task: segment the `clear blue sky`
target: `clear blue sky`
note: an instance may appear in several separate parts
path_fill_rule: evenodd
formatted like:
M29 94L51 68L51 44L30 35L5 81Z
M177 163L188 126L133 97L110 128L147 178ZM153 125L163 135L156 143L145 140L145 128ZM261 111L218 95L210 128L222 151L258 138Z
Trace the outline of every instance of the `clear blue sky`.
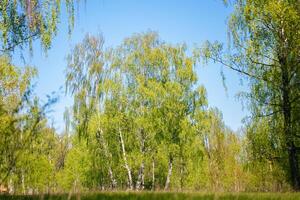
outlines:
M12 61L18 65L24 66L25 64L37 67L39 75L36 81L36 94L42 99L53 91L58 91L61 86L64 86L64 71L66 67L66 56L74 45L82 40L86 33L97 33L102 32L105 38L105 42L106 46L114 46L120 44L123 39L135 33L150 30L158 32L162 40L172 43L179 43L184 42L191 47L195 44L200 44L207 40L213 41L218 40L223 42L227 42L227 31L226 20L232 8L227 8L222 4L222 0L154 0L150 1L142 0L87 0L86 4L82 3L76 11L75 22L75 27L72 35L68 38L66 13L63 10L59 31L57 36L53 41L52 48L48 51L47 56L42 52L39 42L34 42L34 48L33 57L28 56L28 52L24 52L25 62L16 53ZM240 80L236 73L225 69L226 82L228 89L227 94L222 83L222 79L220 75L220 65L211 63L206 66L199 66L197 70L199 78L199 82L207 88L209 106L219 108L222 112L225 123L235 131L242 125L241 121L247 112L242 110L241 104L234 96L245 87L240 86ZM55 126L59 131L63 130L63 114L65 107L72 105L72 98L62 94L59 102L53 108L52 118Z

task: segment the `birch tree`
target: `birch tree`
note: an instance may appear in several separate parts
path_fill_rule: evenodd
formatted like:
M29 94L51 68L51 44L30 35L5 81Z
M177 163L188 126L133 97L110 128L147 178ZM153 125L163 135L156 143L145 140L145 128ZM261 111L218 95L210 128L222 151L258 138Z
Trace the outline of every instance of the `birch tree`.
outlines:
M156 33L150 32L143 34L138 34L124 40L123 44L116 48L103 50L103 39L91 36L87 36L83 43L76 46L72 54L70 54L67 72L67 86L69 91L74 94L75 102L74 107L75 119L79 123L75 126L79 134L88 134L93 131L89 128L91 119L98 113L99 119L98 134L105 135L107 145L105 148L117 153L112 153L111 159L122 163L127 175L126 181L129 190L135 188L139 190L144 188L145 181L152 181L152 187L155 187L155 162L160 165L155 153L162 149L164 157L167 161L164 182L164 187L167 191L170 188L174 162L179 160L179 151L181 143L180 136L186 128L193 132L184 132L190 141L197 137L195 113L204 112L206 105L205 91L203 87L197 87L197 80L194 68L196 61L194 57L186 55L186 45L170 45L161 41ZM146 179L145 174L150 168L153 176ZM101 123L101 119L108 119L109 124ZM151 162L145 162L150 158Z
M271 0L259 1L253 0L249 1L239 0L233 2L235 8L228 22L230 37L229 45L230 47L229 51L225 51L221 43L206 43L202 51L204 58L208 58L223 65L228 68L237 72L249 82L250 92L242 94L248 101L253 118L260 118L265 117L272 120L267 120L275 133L275 137L282 139L281 144L275 148L282 149L281 159L286 159L289 164L289 168L287 170L289 174L288 178L295 190L299 190L300 185L298 159L298 140L299 120L298 116L299 108L299 53L300 43L299 30L300 22L299 1L295 0L289 1L281 1ZM278 123L270 123L273 120ZM277 158L269 158L273 160ZM272 132L269 133L274 136Z
M9 53L13 51L17 48L22 48L29 44L30 50L32 47L32 42L36 39L40 39L42 45L45 50L49 49L53 38L57 33L58 25L60 21L61 8L61 4L64 3L66 7L69 24L68 25L69 33L72 31L74 23L74 16L75 4L73 0L62 1L60 0L56 1L52 0L48 1L34 0L16 0L4 0L0 2L0 35L1 33L0 42L1 47L0 52L3 53Z

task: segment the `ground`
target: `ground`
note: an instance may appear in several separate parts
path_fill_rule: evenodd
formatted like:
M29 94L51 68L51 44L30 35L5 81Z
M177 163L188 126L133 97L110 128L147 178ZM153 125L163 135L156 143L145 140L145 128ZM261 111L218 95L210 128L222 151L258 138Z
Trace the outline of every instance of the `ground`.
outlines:
M167 200L171 199L180 200L232 200L230 199L237 200L279 200L283 199L294 200L300 200L300 193L190 193L160 192L106 192L102 193L89 193L78 195L73 195L70 199L79 200L140 200ZM4 195L0 195L0 199L15 200L41 200L39 199L48 200L68 200L68 194L63 194L62 195L26 196L19 195L12 196Z

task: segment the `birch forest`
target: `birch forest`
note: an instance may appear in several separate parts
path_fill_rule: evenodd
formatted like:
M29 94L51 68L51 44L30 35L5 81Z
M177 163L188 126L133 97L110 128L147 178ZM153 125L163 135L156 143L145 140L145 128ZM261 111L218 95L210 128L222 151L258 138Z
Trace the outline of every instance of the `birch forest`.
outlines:
M37 40L43 52L51 52L52 42L59 31L58 24L65 18L68 34L73 34L77 1L1 0L0 6L0 193L29 195L66 193L70 195L85 192L116 191L217 192L283 192L300 190L299 154L300 144L300 6L299 0L238 0L218 2L223 6L232 6L232 11L228 19L228 42L208 41L191 46L183 42L173 43L160 36L159 31L147 30L129 35L115 45L106 45L105 35L88 33L66 53L66 65L64 69L64 95L70 96L72 104L63 108L64 129L60 132L52 125L49 116L53 107L59 100L62 94L52 93L42 100L34 91L39 67L20 67L14 64L14 52L32 51ZM200 83L203 77L198 68L206 70L211 63L222 66L221 73L215 75L217 81L223 80L225 91L228 77L223 73L223 69L233 71L247 86L247 91L238 93L238 103L243 103L249 114L244 118L242 128L234 130L224 123L222 110L209 104L205 85Z

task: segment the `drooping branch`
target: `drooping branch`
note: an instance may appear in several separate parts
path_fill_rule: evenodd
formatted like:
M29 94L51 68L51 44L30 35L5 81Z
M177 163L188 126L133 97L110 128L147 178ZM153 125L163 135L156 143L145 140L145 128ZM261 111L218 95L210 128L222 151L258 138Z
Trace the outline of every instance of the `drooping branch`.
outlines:
M5 53L9 52L14 51L14 49L18 46L20 46L25 43L31 40L37 39L39 35L39 32L34 32L34 33L20 40L15 42L11 45L5 48L1 49L0 48L0 52Z

